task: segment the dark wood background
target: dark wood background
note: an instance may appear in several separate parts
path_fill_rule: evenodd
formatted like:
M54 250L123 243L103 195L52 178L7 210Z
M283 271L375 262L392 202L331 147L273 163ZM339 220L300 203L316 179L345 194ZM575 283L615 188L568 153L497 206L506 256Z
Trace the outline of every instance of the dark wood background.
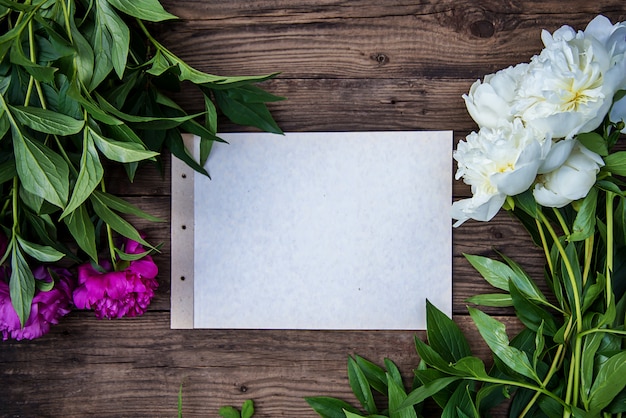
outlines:
M266 90L289 99L270 106L277 121L285 131L454 130L457 141L476 127L466 112L461 96L476 79L507 66L527 61L541 49L540 29L554 30L566 23L580 30L600 12L614 21L626 21L626 5L623 0L590 1L586 0L432 0L408 1L353 0L165 0L164 6L183 20L159 25L159 39L187 62L201 70L225 76L281 72L279 77L262 85ZM0 342L0 415L10 417L176 417L178 388L183 383L184 417L217 417L218 407L254 399L258 417L316 417L302 397L324 395L354 400L347 383L346 364L348 355L359 354L380 364L386 356L396 362L408 380L418 360L413 343L415 332L359 332L170 330L170 225L136 222L152 241L164 242L163 253L158 258L160 287L148 313L139 318L110 321L96 320L90 312L73 312L47 335L33 342ZM542 277L542 258L522 229L505 215L499 215L489 223L468 222L453 232L454 318L469 335L474 349L486 358L485 346L480 343L467 315L465 298L490 289L461 256L463 252L493 256L495 248L518 260L536 278ZM110 190L124 196L155 215L170 219L170 180L145 167L134 185L125 184L122 173L110 173ZM509 310L491 310L513 333L520 328ZM190 93L179 98L188 110L201 108L200 97ZM454 182L454 199L468 195L469 190L460 182Z

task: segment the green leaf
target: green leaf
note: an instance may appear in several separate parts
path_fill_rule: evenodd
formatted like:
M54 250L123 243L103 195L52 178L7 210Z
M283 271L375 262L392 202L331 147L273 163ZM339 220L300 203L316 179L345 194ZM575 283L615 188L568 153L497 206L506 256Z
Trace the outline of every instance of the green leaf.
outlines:
M166 145L173 155L182 161L186 163L189 167L198 172L210 178L209 174L204 168L197 163L189 153L185 147L184 142L180 133L174 130L168 130L166 138Z
M440 354L443 359L449 362L454 362L472 354L468 343L464 335L456 323L427 300L426 312L427 314L427 333L429 344L434 350Z
M80 163L80 170L69 202L59 219L62 219L76 209L85 201L98 185L103 178L104 170L100 162L96 148L92 137L88 135L84 135L83 146L83 152Z
M252 400L245 400L242 405L241 414L242 418L251 418L254 414L254 405Z
M377 391L382 394L387 394L388 389L387 384L386 374L384 370L380 367L373 363L357 355L354 358L357 364L362 371L365 375L370 385Z
M459 374L450 364L451 363L442 358L440 354L431 347L422 341L416 336L414 339L417 352L421 359L425 362L430 366L445 373L454 375Z
M235 408L231 406L224 406L220 408L219 407L218 413L221 417L226 418L241 418L240 412Z
M499 254L512 270L514 274L511 278L511 281L516 285L518 289L532 300L546 304L549 304L547 299L539 289L535 282L524 270L520 265L502 253Z
M282 131L273 119L265 104L261 103L249 103L244 101L234 93L229 90L223 91L219 90L214 91L217 104L224 114L234 123L242 125L254 126L262 130L273 133L282 134Z
M74 45L76 49L73 59L74 68L80 82L85 86L91 86L91 81L94 74L94 52L90 44L84 37L81 31L76 26L73 17L69 19L70 27L70 31Z
M93 208L97 215L116 232L149 248L154 248L153 246L144 240L136 229L128 222L114 212L99 198L97 194L92 194L90 198Z
M531 301L528 297L519 290L515 284L511 281L510 286L510 292L515 310L518 317L522 323L535 332L537 332L539 328L543 323L544 334L550 336L554 336L557 331L558 327L552 314Z
M444 389L451 384L463 378L455 376L448 377L443 377L432 381L411 391L406 398L397 408L400 409L415 405L420 403Z
M484 362L480 359L476 357L469 356L459 360L456 364L453 365L454 369L458 371L461 375L470 377L474 377L480 379L486 379L489 377L486 371Z
M388 387L389 409L389 418L417 418L417 415L413 406L413 404L405 406L401 406L407 398L407 395L403 387L396 382L389 374L388 377Z
M146 150L144 146L133 142L125 142L117 141L103 137L91 129L88 129L88 133L91 138L100 151L109 159L115 161L125 163L140 161L153 158L159 155L157 152Z
M17 174L15 161L12 157L11 159L6 161L0 165L0 184L2 184L13 179Z
M158 0L135 0L131 1L117 0L107 0L110 4L119 10L129 15L139 19L154 22L172 19L177 19L176 15L171 14L164 9Z
M29 242L17 236L17 240L21 249L27 254L35 259L44 263L53 263L58 261L63 258L65 254L49 246L40 245L35 243Z
M393 379L397 385L402 386L403 386L403 382L401 374L398 368L394 362L387 358L385 358L384 361L386 367L388 371L385 376L385 380L388 381L389 378Z
M84 203L63 219L63 220L75 241L82 250L95 262L97 262L98 257L95 234L95 229Z
M204 115L204 113L171 117L151 116L142 116L129 114L121 111L108 102L106 100L103 96L96 94L98 102L103 110L129 123L136 124L142 129L155 129L162 130L174 128L197 117Z
M469 382L458 385L453 394L448 401L441 414L441 418L461 418L471 412L473 403L469 395L470 386L473 385Z
M582 202L579 209L572 228L572 232L568 239L570 241L582 241L589 237L595 233L597 200L598 192L596 188L592 188Z
M595 132L590 132L586 133L581 133L576 136L576 139L584 146L588 149L598 154L603 157L608 155L608 151L607 144L605 138L601 135Z
M603 335L600 333L593 333L584 337L584 341L581 360L580 383L581 387L580 392L584 404L588 405L592 385L594 378L594 370L596 359L596 354L602 341Z
M358 410L346 402L332 397L306 397L305 400L313 409L318 414L323 418L345 418L346 416L343 410L357 414L359 414Z
M54 80L54 75L57 70L58 69L50 66L43 66L33 62L28 58L25 55L19 38L16 38L13 42L10 52L10 60L12 63L22 67L39 82L52 83Z
M31 305L35 290L35 281L32 272L25 259L19 247L14 243L11 247L11 274L9 282L11 302L19 318L22 328L30 316Z
M493 353L502 361L514 371L535 381L540 382L540 380L532 366L526 354L514 347L510 346L509 341L504 324L490 317L484 313L472 307L468 307L470 315L477 327L479 332Z
M493 294L486 294L476 295L466 299L467 302L481 306L492 307L508 307L513 306L512 298L511 298L510 294L498 293Z
M111 47L111 61L117 75L121 79L125 69L130 41L130 32L128 27L118 15L110 6L108 0L96 0L97 22L105 28L110 35L112 40Z
M611 172L613 175L626 176L626 151L619 151L610 154L604 158L605 165L604 170Z
M598 413L603 409L610 404L614 397L618 395L623 390L626 385L626 380L624 377L626 373L626 351L622 351L609 358L606 362L601 365L594 383L591 389L591 393L589 403L591 411Z
M151 215L145 212L128 202L114 195L110 194L97 190L95 190L94 193L100 201L110 208L118 212L132 215L137 216L152 222L164 222L164 220L160 218Z
M81 131L84 125L84 121L75 119L69 116L49 110L37 107L13 106L9 105L12 114L23 124L34 130L45 133L56 135L61 135L65 136L75 134Z
M357 364L354 359L350 357L348 360L348 377L350 386L356 397L364 408L369 414L376 414L378 411L368 382L366 377Z
M65 207L69 192L69 167L62 157L43 144L31 140L23 135L15 125L13 131L13 144L16 161L16 168L23 187L30 192L61 208Z
M529 215L534 219L538 219L538 206L530 189L525 192L515 196L514 199L516 206L520 208L524 212Z

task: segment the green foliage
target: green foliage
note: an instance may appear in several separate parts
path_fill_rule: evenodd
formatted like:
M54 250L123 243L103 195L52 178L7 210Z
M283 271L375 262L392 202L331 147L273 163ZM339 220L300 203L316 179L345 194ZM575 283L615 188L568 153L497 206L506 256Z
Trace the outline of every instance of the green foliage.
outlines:
M157 161L165 148L198 171L207 175L204 166L213 141L218 141L218 111L235 123L249 125L272 132L282 133L264 103L281 100L254 85L275 75L225 77L205 73L189 66L155 39L143 23L175 19L157 0L33 0L26 2L2 0L0 22L3 33L0 37L0 172L1 203L0 221L10 249L0 257L12 267L10 283L12 301L23 324L28 319L34 287L31 265L58 261L60 256L72 261L97 260L111 230L153 248L122 215L130 214L156 220L125 201L105 193L106 169L116 164L122 164L132 182L140 163ZM178 90L183 82L194 85L205 97L205 111L190 115L167 95ZM202 159L194 161L184 147L181 135L184 131L201 136ZM69 236L76 245L63 245L58 236Z

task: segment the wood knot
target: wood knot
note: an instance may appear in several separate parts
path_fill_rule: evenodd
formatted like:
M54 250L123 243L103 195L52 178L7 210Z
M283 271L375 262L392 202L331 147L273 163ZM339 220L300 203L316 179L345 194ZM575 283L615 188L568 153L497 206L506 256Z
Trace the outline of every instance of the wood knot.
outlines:
M375 61L380 65L384 65L388 63L390 60L388 56L386 54L382 53L374 53L370 55L370 58Z
M489 38L493 36L495 32L495 28L492 22L485 20L479 20L470 24L470 30L473 35L482 38Z

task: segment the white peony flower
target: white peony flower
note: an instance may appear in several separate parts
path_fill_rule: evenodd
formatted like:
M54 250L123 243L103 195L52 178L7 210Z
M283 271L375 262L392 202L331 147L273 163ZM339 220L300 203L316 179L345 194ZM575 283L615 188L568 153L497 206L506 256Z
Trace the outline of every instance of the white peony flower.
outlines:
M584 198L595 183L597 174L604 163L601 157L597 154L589 150L576 140L571 152L565 162L555 170L543 175L538 176L538 181L533 191L533 195L538 203L543 206L560 208L576 200Z
M477 80L471 87L468 94L462 96L465 101L469 114L480 127L497 128L503 124L507 124L513 121L512 104L516 95L516 90L518 85L526 71L528 64L524 63L498 71L494 74L490 74L484 77L484 81Z
M534 182L544 154L544 145L533 136L531 130L525 129L521 121L517 119L507 125L494 129L484 127L477 132L473 132L467 136L466 141L460 141L453 155L458 164L456 179L463 178L464 182L471 186L473 198L454 202L452 209L452 217L458 220L456 227L468 219L486 221L492 218L498 212L508 195L512 196L526 191Z
M521 117L527 126L552 138L571 138L580 132L589 132L598 127L609 110L615 92L624 86L626 79L626 61L622 43L616 41L623 29L622 26L612 26L601 18L593 20L585 32L575 32L570 26L563 26L551 35L543 30L542 37L545 47L540 55L533 57L526 75L519 86L517 103L513 107L517 116Z

